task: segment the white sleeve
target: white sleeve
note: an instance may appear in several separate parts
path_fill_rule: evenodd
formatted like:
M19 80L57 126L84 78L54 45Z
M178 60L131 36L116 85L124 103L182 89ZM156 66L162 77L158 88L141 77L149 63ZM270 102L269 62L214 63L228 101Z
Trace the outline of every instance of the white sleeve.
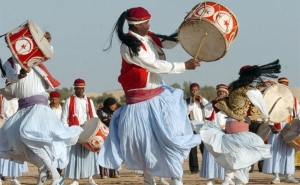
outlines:
M206 105L210 102L204 98L202 98L202 103L204 107Z
M250 90L246 93L247 96L250 100L252 104L259 108L262 113L265 117L265 119L268 119L269 116L268 111L266 104L266 103L261 92L257 89L254 89L254 88Z
M129 48L126 45L122 44L121 47L121 55L123 59L127 62L131 64L134 64L143 68L149 71L150 72L161 74L172 74L181 73L185 71L185 63L183 62L174 63L163 60L158 60L153 56L152 56L146 51L144 49L140 49L140 50L138 54L140 55L131 57L129 52Z
M70 102L70 98L68 98L65 102L65 103L62 108L61 121L63 122L65 126L68 126L69 110Z
M98 118L98 116L96 112L94 104L92 99L90 99L91 106L92 108L92 114L94 119L95 117Z
M15 69L13 69L10 63L11 62L6 61L3 66L3 70L4 69L6 73L7 79L9 82L16 83L20 81L20 79L18 79L18 74ZM18 65L16 63L13 65ZM16 68L17 70L17 67L15 66Z

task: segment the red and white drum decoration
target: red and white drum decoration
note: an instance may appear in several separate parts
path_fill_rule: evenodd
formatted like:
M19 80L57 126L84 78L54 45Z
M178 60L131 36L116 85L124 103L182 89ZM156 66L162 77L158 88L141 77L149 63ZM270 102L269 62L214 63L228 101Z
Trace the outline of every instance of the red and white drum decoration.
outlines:
M44 36L43 32L38 26L38 25L31 20L28 21L16 28L6 34L7 43L13 55L18 61L22 68L26 69L31 68L40 64L40 63L52 58L53 52L50 45L48 41Z
M218 3L212 2L206 1L208 2L203 2L195 6L188 14L185 18L184 22L180 25L178 34L178 38L182 46L191 56L195 57L197 53L200 44L203 39L202 47L199 54L197 59L208 62L218 60L224 56L229 48L232 42L236 38L238 31L238 22L236 18L232 12L228 8Z
M104 143L104 142L106 138L109 133L109 129L106 125L101 122L99 118L92 118L85 122L83 126L82 125L83 131L80 135L78 141L81 144L89 150L93 152L99 152Z

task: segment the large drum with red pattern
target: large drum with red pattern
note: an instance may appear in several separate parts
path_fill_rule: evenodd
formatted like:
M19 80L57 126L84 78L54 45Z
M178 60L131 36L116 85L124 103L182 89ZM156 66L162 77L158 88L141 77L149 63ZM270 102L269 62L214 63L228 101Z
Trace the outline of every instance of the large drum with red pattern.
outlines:
M104 143L104 142L106 138L109 133L109 129L105 124L101 122L99 118L92 118L85 122L83 126L82 125L83 131L80 135L78 141L81 144L89 150L93 152L99 152Z
M36 23L31 20L29 20L24 23L18 27L10 31L6 35L6 40L9 47L13 55L21 66L22 68L26 69L31 68L40 64L40 63L52 58L53 52L50 45L48 41L44 36L43 32Z
M178 32L178 38L180 43L185 50L193 57L197 56L197 59L208 62L218 60L224 56L229 48L231 44L236 37L238 32L238 22L234 14L227 8L219 3L207 1L196 5L188 14L183 22L180 26ZM201 49L198 54L199 45L202 45Z

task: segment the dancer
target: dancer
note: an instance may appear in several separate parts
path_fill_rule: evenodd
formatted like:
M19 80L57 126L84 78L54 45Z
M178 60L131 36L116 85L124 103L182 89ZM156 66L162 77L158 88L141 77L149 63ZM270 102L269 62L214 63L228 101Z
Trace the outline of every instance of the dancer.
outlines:
M3 65L0 65L3 76L6 76L8 81L12 83L7 90L11 92L11 95L18 98L19 108L17 112L8 119L6 123L0 130L0 157L3 158L12 159L16 162L23 163L26 161L35 165L39 170L39 176L37 185L42 185L45 181L47 177L47 171L50 170L52 174L52 180L51 185L60 185L64 183L64 179L59 175L53 162L53 160L60 158L64 150L66 150L77 142L79 136L82 131L80 127L65 128L60 120L48 106L48 102L46 89L49 87L57 87L60 83L53 78L49 72L43 64L39 65L27 70L23 69L14 57L10 57ZM47 31L45 36L49 42L52 36ZM63 161L67 163L69 161Z
M178 185L182 184L181 178L183 174L182 164L189 153L191 148L201 143L200 135L194 135L187 114L187 107L183 97L183 91L165 85L162 81L162 74L172 74L181 73L188 69L194 69L200 65L198 60L192 60L176 63L166 62L162 47L169 48L176 45L176 38L164 37L165 42L155 36L149 30L149 20L151 16L148 11L141 7L136 7L122 13L117 22L114 29L122 43L121 48L122 66L121 73L118 79L124 90L127 104L115 111L110 122L110 132L104 144L99 153L98 162L102 167L113 169L120 169L122 164L125 160L125 167L134 170L140 170L144 171L144 184L156 184L152 180L154 176L171 178L171 185ZM123 26L126 18L129 25L129 30L128 34L123 34ZM171 39L171 42L165 39Z
M235 175L236 179L235 185L247 184L249 180L249 171L251 165L262 159L266 159L271 157L270 150L271 145L266 145L262 139L256 134L249 132L249 123L253 120L261 119L267 123L268 117L268 112L266 104L260 91L256 87L257 83L263 83L261 76L265 76L273 78L278 77L272 74L275 73L280 73L280 68L279 61L274 61L276 62L261 66L245 66L240 69L239 78L229 85L229 97L221 100L214 105L217 109L222 111L229 117L226 121L226 128L225 132L214 122L208 122L206 121L200 133L205 146L208 150L215 158L216 162L225 168L225 179L221 185L231 185L235 183L231 180Z

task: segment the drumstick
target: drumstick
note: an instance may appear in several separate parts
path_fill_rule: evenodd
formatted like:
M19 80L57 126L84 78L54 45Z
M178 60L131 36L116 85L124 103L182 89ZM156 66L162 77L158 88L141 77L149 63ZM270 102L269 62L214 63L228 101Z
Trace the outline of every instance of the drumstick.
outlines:
M282 97L279 97L275 102L271 108L268 114L270 115L272 112L274 108L277 103Z
M201 47L205 37L207 36L207 33L205 33L205 34L202 38L199 45L197 52L194 58L195 61L197 59L200 52Z

